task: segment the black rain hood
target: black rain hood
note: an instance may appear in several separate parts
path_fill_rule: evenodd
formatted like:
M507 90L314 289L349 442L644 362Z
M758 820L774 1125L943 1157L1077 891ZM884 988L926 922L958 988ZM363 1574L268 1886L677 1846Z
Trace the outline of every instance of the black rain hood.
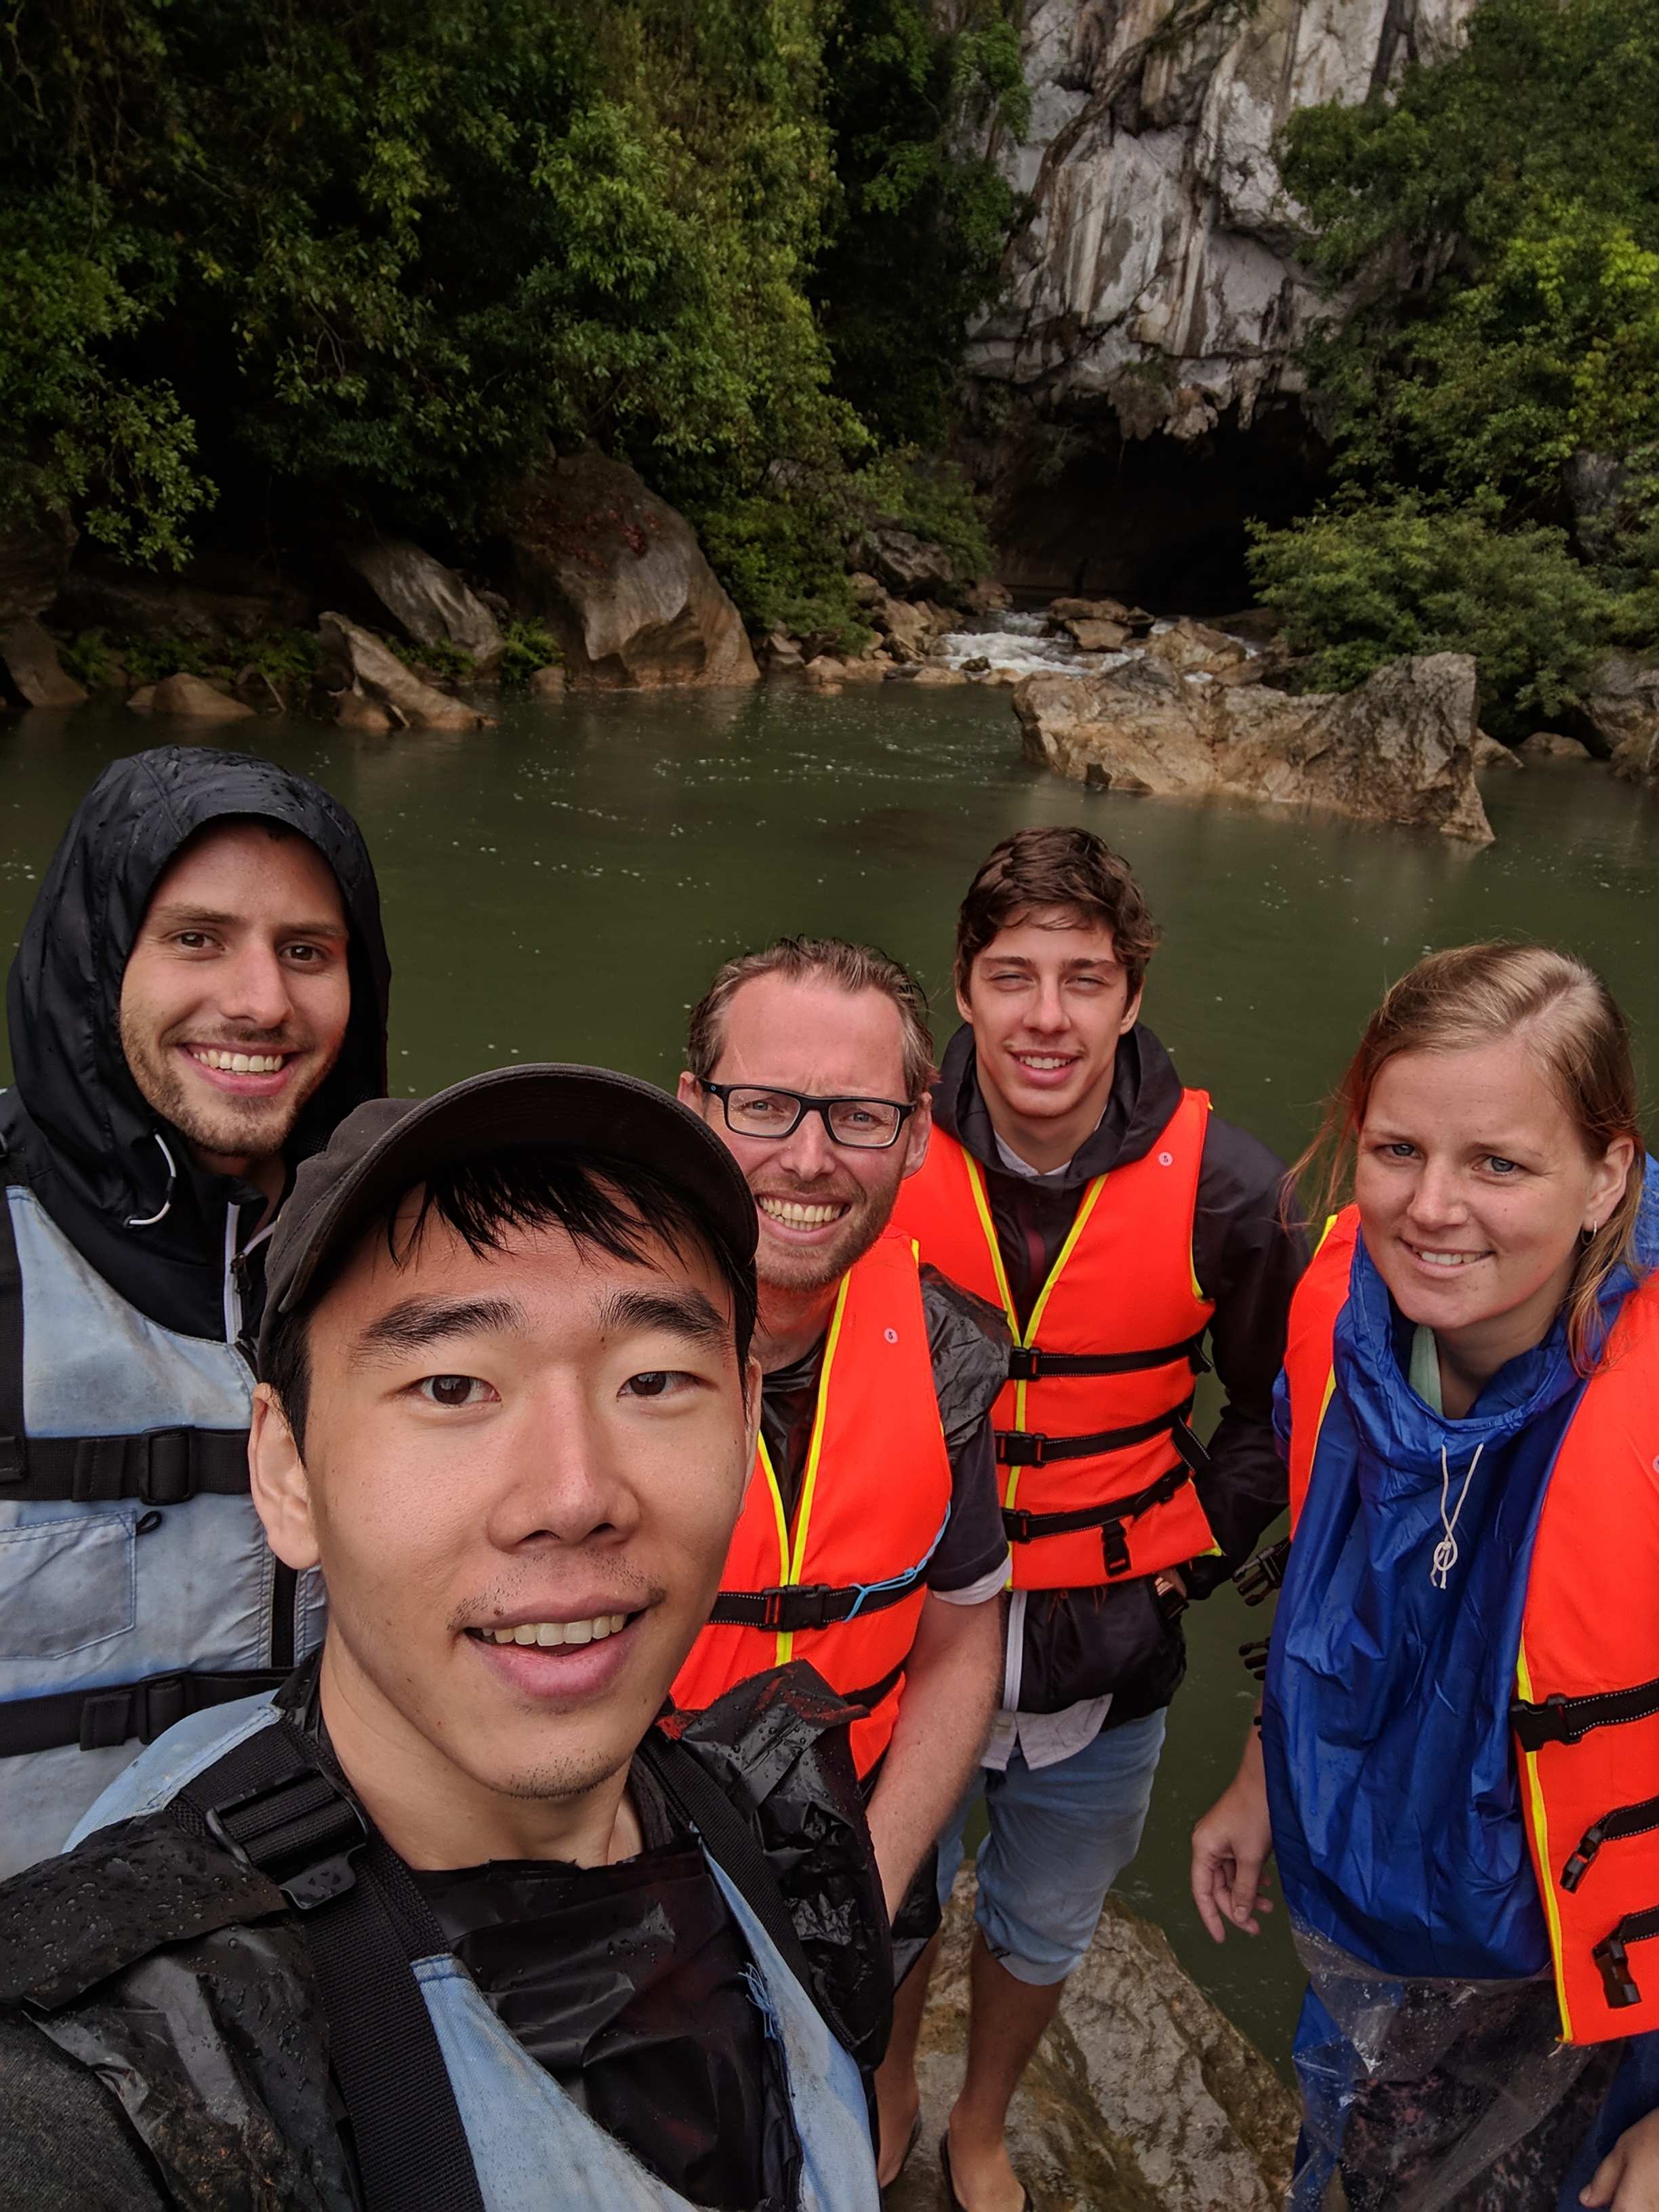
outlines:
M1056 1188L1078 1186L1145 1156L1180 1103L1183 1086L1166 1048L1152 1032L1139 1023L1119 1040L1111 1091L1100 1121L1079 1150ZM979 1085L973 1029L965 1022L948 1041L933 1095L933 1117L937 1125L988 1168L1003 1172L990 1115Z
M227 1206L258 1197L251 1186L198 1169L186 1141L145 1099L129 1069L120 1040L119 1008L125 969L156 884L182 845L205 825L232 816L280 822L305 836L329 864L341 890L349 934L350 1019L338 1061L303 1111L285 1153L289 1173L357 1103L385 1094L389 969L373 866L357 824L319 785L254 756L169 745L114 762L106 769L71 818L24 927L9 980L7 1011L15 1088L0 1094L0 1142L7 1178L24 1182L88 1261L130 1303L164 1326L190 1334L222 1339ZM171 1176L158 1136L165 1138L177 1172Z

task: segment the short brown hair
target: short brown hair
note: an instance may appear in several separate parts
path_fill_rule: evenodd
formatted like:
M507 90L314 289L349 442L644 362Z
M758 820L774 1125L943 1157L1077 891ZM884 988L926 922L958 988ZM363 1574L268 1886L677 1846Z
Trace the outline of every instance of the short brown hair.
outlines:
M1291 1171L1296 1177L1312 1173L1310 1211L1321 1219L1347 1195L1358 1136L1377 1076L1388 1060L1405 1052L1446 1052L1489 1044L1523 1033L1591 1158L1601 1157L1620 1136L1634 1140L1634 1157L1624 1195L1579 1253L1565 1304L1569 1347L1580 1372L1590 1372L1603 1350L1600 1297L1621 1265L1640 1275L1632 1245L1643 1190L1644 1152L1638 1120L1638 1092L1626 1023L1604 981L1583 961L1541 945L1489 941L1431 953L1391 987L1368 1024L1355 1054L1325 1110L1319 1133Z
M974 960L1000 933L1037 908L1066 908L1111 930L1116 959L1127 974L1132 996L1140 987L1160 933L1129 865L1094 833L1078 828L1056 826L1021 830L1000 843L981 864L958 911L953 977L959 992L966 993Z
M790 981L825 981L852 994L872 989L887 997L897 1009L902 1026L903 1075L907 1100L915 1103L927 1090L935 1073L928 1002L921 987L902 965L878 949L830 938L785 937L757 951L726 962L690 1016L686 1060L691 1074L702 1081L711 1079L723 1048L724 1017L733 997L744 984L775 975Z

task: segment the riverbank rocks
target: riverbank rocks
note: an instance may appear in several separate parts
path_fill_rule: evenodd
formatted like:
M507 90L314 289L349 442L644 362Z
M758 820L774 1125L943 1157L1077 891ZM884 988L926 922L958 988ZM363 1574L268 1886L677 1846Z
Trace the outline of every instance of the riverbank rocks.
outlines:
M137 712L163 714L210 722L222 722L250 718L255 711L204 678L181 672L132 692L126 704Z
M1113 620L1068 617L1061 624L1080 652L1106 652L1120 650L1129 642L1132 634L1125 624Z
M1145 650L1182 673L1218 674L1244 664L1250 656L1243 643L1188 617L1181 617L1164 629L1153 633L1145 641Z
M1184 797L1222 793L1427 828L1472 843L1490 843L1492 835L1474 780L1473 751L1477 726L1475 664L1468 655L1437 654L1388 663L1355 692L1301 696L1181 676L1164 659L1149 654L1097 676L1028 676L1012 696L1029 759L1100 788Z
M325 612L320 619L319 634L325 653L325 676L343 679L329 688L356 690L379 703L399 726L465 732L491 726L491 719L475 708L418 678L383 642L338 612Z
M340 556L397 627L416 642L430 647L448 645L471 656L480 675L493 672L501 660L504 641L494 614L459 576L410 540L380 536L343 547Z
M1473 746L1474 764L1477 771L1495 769L1518 770L1525 765L1516 750L1483 731L1477 730Z
M83 704L88 696L85 689L60 666L56 642L32 616L22 616L0 628L0 659L13 689L27 706L42 708L64 709Z
M568 680L578 688L611 688L734 684L757 682L760 675L738 611L714 575L689 524L626 465L586 452L546 464L515 493L499 517L514 579L513 599L526 614L543 619L560 640Z
M1012 2102L1009 2131L1012 2160L1042 2212L1273 2212L1288 2179L1297 2127L1296 2102L1265 2059L1185 1975L1162 1933L1110 1895L1090 1951L1066 1985L1058 2013ZM946 2203L934 2148L963 2075L974 1875L966 1868L957 1881L922 2027L918 2061L923 2114L920 2143L904 2174L884 2198L889 2212L937 2212Z
M1659 665L1630 651L1616 650L1603 655L1595 669L1582 707L1569 717L1569 727L1595 753L1609 756L1614 774L1624 780L1642 782L1655 781L1652 763L1659 758Z
M1589 747L1571 736L1553 732L1535 732L1522 741L1518 751L1528 760L1554 760L1582 762L1591 758Z
M893 522L878 521L868 526L854 554L861 570L870 572L890 591L902 598L925 598L951 588L956 581L953 566L944 549Z

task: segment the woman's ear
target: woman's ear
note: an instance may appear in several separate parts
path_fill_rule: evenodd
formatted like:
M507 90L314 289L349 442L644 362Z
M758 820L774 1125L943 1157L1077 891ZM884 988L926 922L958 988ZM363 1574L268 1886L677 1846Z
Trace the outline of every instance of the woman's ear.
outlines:
M1635 1140L1627 1134L1614 1139L1595 1167L1584 1225L1588 1229L1599 1229L1613 1213L1624 1198L1635 1158Z
M248 1449L251 1494L273 1553L288 1566L299 1571L319 1564L308 1473L281 1403L270 1384L262 1382L255 1388Z

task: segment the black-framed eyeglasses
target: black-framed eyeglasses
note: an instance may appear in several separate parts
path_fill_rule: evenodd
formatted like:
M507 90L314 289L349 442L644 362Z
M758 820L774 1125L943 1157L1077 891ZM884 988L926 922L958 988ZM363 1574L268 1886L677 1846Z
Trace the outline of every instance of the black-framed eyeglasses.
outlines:
M727 1128L744 1136L781 1140L793 1134L808 1112L818 1114L832 1142L852 1149L887 1149L896 1142L916 1105L877 1098L811 1096L763 1086L724 1085L699 1078L702 1090L720 1099Z

